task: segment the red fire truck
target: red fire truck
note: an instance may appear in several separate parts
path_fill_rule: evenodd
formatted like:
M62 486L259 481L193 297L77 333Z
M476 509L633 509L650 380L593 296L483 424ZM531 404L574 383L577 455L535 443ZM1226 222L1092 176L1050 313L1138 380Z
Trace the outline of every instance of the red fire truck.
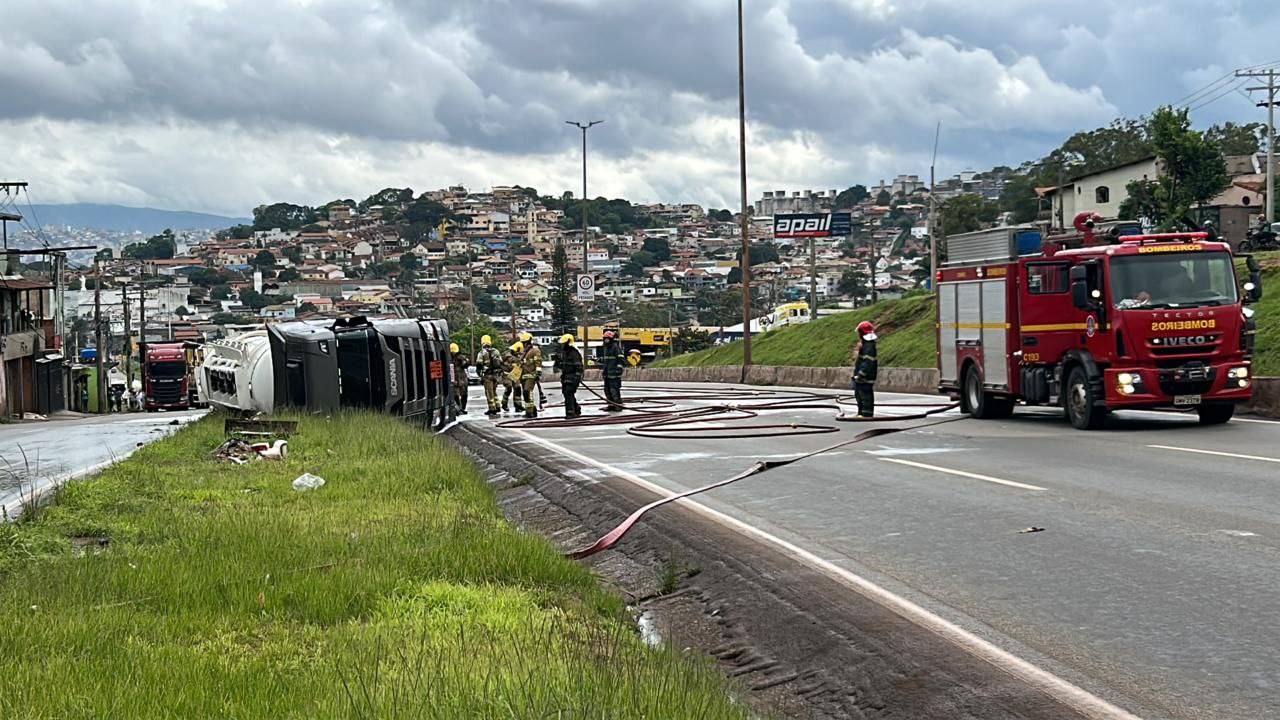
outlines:
M1032 226L1002 228L948 237L947 258L937 273L938 365L942 391L960 399L962 410L977 418L1007 418L1017 403L1063 407L1072 425L1080 429L1099 429L1110 410L1153 408L1196 409L1203 424L1228 423L1238 403L1250 399L1254 311L1245 306L1262 298L1258 262L1246 255L1250 278L1241 287L1237 281L1231 248L1208 232L1148 235L1135 223L1116 223L1104 228L1099 217L1081 213L1074 224L1077 232L1045 238Z
M182 343L147 344L144 357L145 397L145 410L150 411L165 409L188 409L190 405L188 367L186 349Z

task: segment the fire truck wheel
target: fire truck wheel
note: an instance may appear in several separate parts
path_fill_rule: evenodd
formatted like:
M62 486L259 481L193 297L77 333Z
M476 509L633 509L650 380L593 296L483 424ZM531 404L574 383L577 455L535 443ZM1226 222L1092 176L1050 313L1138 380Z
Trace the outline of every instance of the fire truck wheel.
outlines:
M1095 404L1095 394L1084 368L1077 365L1069 374L1064 401L1067 417L1075 428L1083 430L1092 430L1101 428L1106 420L1106 409Z
M966 372L961 398L962 411L977 419L1000 419L1007 418L1012 414L1014 403L1011 399L994 396L984 391L980 372L976 365L970 365Z
M1225 404L1211 404L1203 405L1198 409L1200 424L1209 425L1223 424L1230 421L1234 415L1235 405L1231 403Z

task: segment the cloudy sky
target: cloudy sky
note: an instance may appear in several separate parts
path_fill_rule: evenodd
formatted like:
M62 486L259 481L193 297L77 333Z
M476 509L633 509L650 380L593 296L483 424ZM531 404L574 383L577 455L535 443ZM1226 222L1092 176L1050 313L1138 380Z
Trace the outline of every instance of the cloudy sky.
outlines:
M647 201L690 201L737 207L736 4L731 0L5 0L0 19L0 175L29 180L35 202L104 202L243 215L262 202L320 203L337 197L363 197L383 187L524 184L550 193L580 188L580 137L565 119L607 121L591 131L591 193ZM1208 86L1191 104L1197 123L1261 120L1263 113L1221 78L1236 67L1279 61L1280 9L1270 0L746 0L750 196L767 189L842 188L907 172L927 175L935 122L943 125L939 172L944 175L1039 157L1073 132L1180 101Z

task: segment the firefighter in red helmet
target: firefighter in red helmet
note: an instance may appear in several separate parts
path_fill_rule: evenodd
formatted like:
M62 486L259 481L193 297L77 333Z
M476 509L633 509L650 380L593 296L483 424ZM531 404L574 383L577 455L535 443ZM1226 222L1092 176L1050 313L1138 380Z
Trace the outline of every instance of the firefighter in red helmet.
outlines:
M874 326L870 321L863 321L857 327L858 341L852 383L860 417L869 418L874 416L874 384L876 380L878 367L876 345L877 337Z

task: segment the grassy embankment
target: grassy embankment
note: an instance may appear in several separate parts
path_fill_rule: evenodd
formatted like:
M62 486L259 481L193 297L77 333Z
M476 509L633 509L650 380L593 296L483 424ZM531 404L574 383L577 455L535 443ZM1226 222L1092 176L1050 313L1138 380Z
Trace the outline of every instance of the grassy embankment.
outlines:
M487 485L467 459L408 425L381 416L347 415L328 420L303 418L287 461L240 466L216 464L209 453L221 440L221 419L209 418L147 448L94 480L64 487L54 503L18 523L0 525L0 718L222 718L743 718L746 711L731 702L722 679L709 664L671 649L649 649L634 635L621 600L601 590L587 568L561 558L546 541L515 530L502 519ZM290 481L306 470L326 478L325 487L301 494ZM109 538L108 546L76 550L88 537Z
M779 329L753 337L753 363L762 365L825 367L852 365L852 341L857 324L864 320L870 320L877 324L881 339L877 348L881 367L934 367L936 343L933 300L931 296L917 296L896 300L884 301L869 307L826 318L804 325ZM1264 299L1251 307L1257 314L1255 374L1271 376L1280 375L1280 251L1256 254L1263 266ZM698 367L742 364L742 343L736 342L699 352L682 355L655 363L654 367ZM1246 277L1242 263L1239 277Z

